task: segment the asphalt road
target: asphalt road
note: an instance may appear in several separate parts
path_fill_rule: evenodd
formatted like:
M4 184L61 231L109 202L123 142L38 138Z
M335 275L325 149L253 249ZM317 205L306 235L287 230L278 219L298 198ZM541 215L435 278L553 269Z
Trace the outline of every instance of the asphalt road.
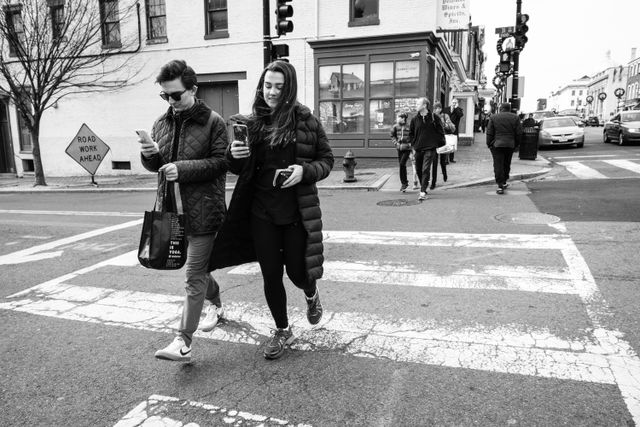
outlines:
M260 276L248 267L217 272L229 318L214 332L198 336L194 342L195 361L190 366L153 359L154 351L170 342L183 290L183 272L148 271L135 263L140 214L154 203L150 193L0 195L0 318L5 332L0 339L0 425L94 426L135 425L159 420L206 425L277 425L281 421L294 425L633 425L639 418L637 380L640 376L639 298L636 288L640 274L635 257L640 251L637 235L637 178L579 180L556 161L550 178L529 183L514 183L505 196L496 195L492 186L434 192L427 202L414 204L415 194L334 191L320 193L325 231L325 277L319 284L326 314L319 328L310 328L304 319L304 298L289 282L287 288L297 342L281 360L266 361L260 349L272 325L265 307ZM558 157L606 154L590 140L582 150L544 150Z

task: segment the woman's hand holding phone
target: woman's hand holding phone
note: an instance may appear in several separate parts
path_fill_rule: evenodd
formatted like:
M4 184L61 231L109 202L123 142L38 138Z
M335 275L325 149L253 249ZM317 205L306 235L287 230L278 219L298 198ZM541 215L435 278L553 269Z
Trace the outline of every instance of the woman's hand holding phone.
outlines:
M292 172L288 179L283 183L281 188L288 188L293 186L297 184L302 180L303 174L303 166L296 164L291 165L287 168L293 171Z
M242 124L233 124L233 135L234 139L231 143L230 151L233 158L236 159L246 158L250 156L250 149L248 141L248 130L246 125Z

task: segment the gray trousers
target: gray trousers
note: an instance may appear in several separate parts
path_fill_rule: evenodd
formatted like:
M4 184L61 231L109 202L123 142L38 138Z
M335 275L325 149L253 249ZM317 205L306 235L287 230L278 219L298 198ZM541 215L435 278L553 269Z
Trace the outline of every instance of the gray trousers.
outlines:
M219 285L208 271L208 264L210 255L216 235L216 233L203 235L187 236L188 245L186 267L186 293L179 330L180 335L184 340L187 346L191 345L193 333L197 330L205 298L213 304L219 307L221 306Z

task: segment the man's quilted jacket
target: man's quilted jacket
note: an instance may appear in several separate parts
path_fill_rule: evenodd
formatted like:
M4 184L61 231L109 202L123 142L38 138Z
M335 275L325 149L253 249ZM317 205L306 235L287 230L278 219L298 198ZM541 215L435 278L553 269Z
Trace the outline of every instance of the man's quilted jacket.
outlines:
M180 129L176 129L176 124L171 108L154 122L151 138L159 144L159 153L147 158L142 154L142 164L147 170L155 172L163 165L170 162L173 149L174 133L179 132L177 156L174 162L178 170L178 179L186 220L186 234L191 235L204 234L217 232L226 215L225 188L227 165L225 154L228 142L226 126L223 119L199 99L192 108L182 113L183 119Z

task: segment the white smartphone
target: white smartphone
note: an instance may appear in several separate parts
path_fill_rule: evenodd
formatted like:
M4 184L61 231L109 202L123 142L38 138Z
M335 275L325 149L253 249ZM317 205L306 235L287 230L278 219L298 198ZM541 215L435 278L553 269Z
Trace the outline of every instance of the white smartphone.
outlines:
M136 129L135 131L136 133L143 141L148 142L153 142L153 141L147 131L143 129Z

